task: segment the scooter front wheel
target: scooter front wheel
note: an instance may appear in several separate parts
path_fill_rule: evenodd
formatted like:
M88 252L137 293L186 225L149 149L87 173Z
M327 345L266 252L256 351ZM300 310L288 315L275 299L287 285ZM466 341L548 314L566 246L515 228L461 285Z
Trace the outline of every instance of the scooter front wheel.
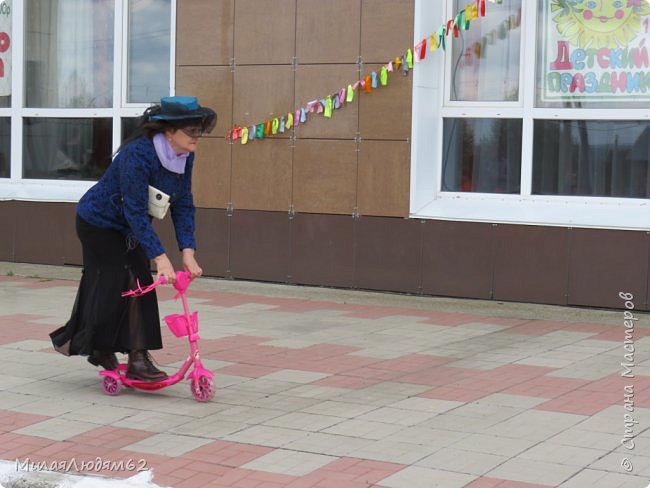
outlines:
M215 388L214 383L212 379L206 376L201 375L196 378L191 379L191 390L194 397L197 401L205 402L211 400L214 396L215 392Z
M122 388L121 382L117 379L111 376L104 376L102 384L103 388L105 394L112 396L118 395Z

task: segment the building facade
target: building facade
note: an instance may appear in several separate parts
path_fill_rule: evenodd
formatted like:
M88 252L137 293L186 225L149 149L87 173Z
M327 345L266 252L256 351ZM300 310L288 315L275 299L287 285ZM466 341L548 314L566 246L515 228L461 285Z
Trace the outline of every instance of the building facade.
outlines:
M633 293L636 308L650 310L649 164L650 160L650 4L646 1L504 0L500 1L350 0L4 0L0 12L0 260L52 264L81 265L80 247L74 232L75 202L109 165L111 155L146 106L169 94L194 95L218 112L218 127L198 145L194 181L199 261L209 276L478 299L621 308L620 292ZM170 221L155 223L171 253L176 248Z

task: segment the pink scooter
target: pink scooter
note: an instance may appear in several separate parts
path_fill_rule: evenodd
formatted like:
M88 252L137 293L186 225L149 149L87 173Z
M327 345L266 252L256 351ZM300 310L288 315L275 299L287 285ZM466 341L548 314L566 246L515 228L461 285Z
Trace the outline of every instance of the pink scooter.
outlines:
M158 390L177 383L187 377L191 382L191 392L196 400L204 402L211 400L215 392L212 372L203 367L199 357L198 344L199 337L198 330L198 312L190 313L185 293L191 281L190 273L183 271L177 271L173 286L179 293L174 297L182 299L184 314L172 314L163 318L173 334L177 337L188 336L190 347L190 353L178 372L161 381L151 382L131 379L126 376L127 364L121 363L116 370L103 370L99 373L103 378L103 390L108 395L118 395L123 386L131 387L142 390ZM146 287L141 287L139 283L136 289L124 292L121 296L139 296L152 290L158 286L165 283L167 279L163 276L158 280ZM192 371L187 374L192 365Z

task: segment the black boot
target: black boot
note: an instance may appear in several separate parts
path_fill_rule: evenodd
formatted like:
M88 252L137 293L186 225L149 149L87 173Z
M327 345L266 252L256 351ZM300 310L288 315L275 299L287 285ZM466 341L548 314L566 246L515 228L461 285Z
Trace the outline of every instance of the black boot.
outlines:
M168 376L165 372L160 370L152 363L148 351L145 350L131 351L128 356L128 366L126 375L129 379L133 379L143 381L158 381L166 379Z
M100 366L107 370L116 370L119 364L117 359L114 353L110 352L94 350L87 358L88 362L96 366Z

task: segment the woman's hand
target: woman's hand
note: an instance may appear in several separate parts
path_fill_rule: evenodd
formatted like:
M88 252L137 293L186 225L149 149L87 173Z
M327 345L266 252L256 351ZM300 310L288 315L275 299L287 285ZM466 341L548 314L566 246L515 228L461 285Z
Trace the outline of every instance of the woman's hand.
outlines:
M194 249L188 248L182 250L182 259L183 265L185 270L190 273L191 279L193 279L201 276L203 271L195 259L194 254Z
M154 260L156 267L157 272L156 276L156 280L160 279L161 276L164 276L169 283L174 283L175 279L175 274L173 266L171 262L165 253L155 257Z

